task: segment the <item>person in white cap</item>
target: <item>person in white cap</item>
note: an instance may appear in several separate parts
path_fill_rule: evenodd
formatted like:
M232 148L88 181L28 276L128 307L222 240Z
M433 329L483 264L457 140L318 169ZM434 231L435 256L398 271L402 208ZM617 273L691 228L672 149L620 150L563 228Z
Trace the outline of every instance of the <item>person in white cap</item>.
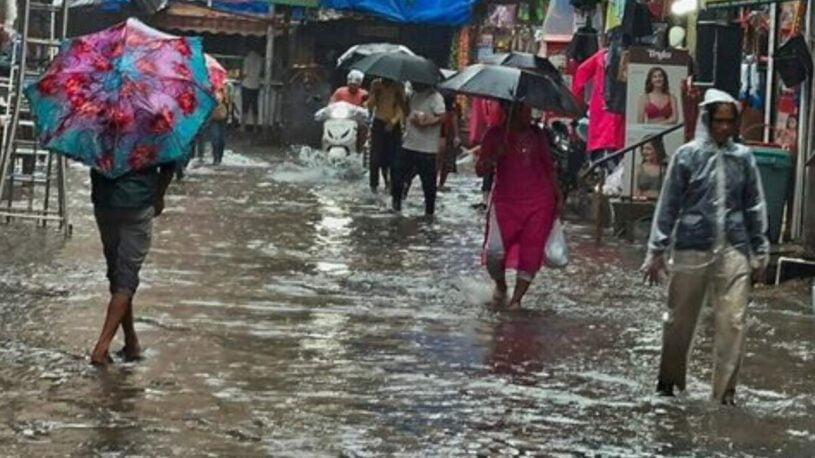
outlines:
M330 99L330 104L341 102L345 102L360 107L364 107L368 99L368 92L362 86L365 76L360 70L351 70L347 76L347 86L340 87L333 93ZM367 139L367 126L359 123L357 138L357 151L361 151Z
M362 88L363 81L365 76L360 70L351 70L347 76L347 85L339 88L331 95L330 103L345 102L349 103L353 105L363 107L368 97L367 91Z
M694 140L680 147L672 156L655 214L646 257L642 270L648 283L658 284L670 264L670 277L668 288L668 311L665 316L662 352L657 388L658 395L672 396L675 388L685 390L688 356L701 308L709 298L714 309L715 323L714 364L712 387L714 401L733 405L737 376L743 359L748 298L754 281L764 276L769 254L766 205L756 162L749 148L735 142L739 117L738 102L727 93L711 88L705 95ZM671 263L666 262L666 254L672 248Z

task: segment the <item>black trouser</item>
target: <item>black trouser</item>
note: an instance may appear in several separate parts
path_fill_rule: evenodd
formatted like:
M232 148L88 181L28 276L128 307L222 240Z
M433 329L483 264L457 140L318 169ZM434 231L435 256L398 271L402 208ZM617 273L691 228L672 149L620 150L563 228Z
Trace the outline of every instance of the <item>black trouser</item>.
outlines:
M425 215L433 215L435 210L435 203L437 191L436 174L436 157L434 153L426 153L414 151L406 149L402 149L396 158L392 176L392 196L395 210L400 210L404 191L408 181L412 179L414 173L418 173L421 180L425 201Z
M388 174L394 161L395 156L401 147L401 140L402 134L400 125L394 126L392 130L387 131L385 122L379 119L375 119L371 129L371 147L369 163L369 183L372 190L376 190L379 185L379 176L380 170L387 184L388 178Z

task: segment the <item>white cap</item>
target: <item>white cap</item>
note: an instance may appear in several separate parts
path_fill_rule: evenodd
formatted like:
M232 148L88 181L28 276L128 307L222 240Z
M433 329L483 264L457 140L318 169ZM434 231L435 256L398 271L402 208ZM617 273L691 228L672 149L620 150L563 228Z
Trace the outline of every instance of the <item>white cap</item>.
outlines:
M358 70L351 70L347 76L347 83L350 84L361 85L364 79L364 73Z

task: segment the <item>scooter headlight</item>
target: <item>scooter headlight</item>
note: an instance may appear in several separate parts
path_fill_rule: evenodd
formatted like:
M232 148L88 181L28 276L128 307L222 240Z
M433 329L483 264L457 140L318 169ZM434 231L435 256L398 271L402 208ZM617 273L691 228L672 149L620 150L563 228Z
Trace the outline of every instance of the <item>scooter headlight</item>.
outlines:
M331 109L331 119L348 119L350 116L350 111L348 107L344 106L338 106Z

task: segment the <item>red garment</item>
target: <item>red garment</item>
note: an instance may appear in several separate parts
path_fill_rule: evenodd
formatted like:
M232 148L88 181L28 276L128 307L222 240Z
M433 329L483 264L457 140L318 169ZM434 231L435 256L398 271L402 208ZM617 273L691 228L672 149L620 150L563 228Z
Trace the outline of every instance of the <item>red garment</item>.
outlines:
M368 97L368 93L366 90L359 88L355 92L351 92L350 88L346 86L337 89L332 96L329 103L346 102L358 106L363 106Z
M471 147L480 144L484 136L488 129L501 125L504 119L503 110L499 102L483 98L472 98L471 109L469 119L469 143Z
M495 161L495 181L491 195L491 200L482 258L483 263L490 257L501 257L505 268L514 269L532 276L541 268L546 243L556 216L556 185L553 181L555 166L549 150L547 137L543 132L532 128L519 132L507 132L505 125L488 130L483 139L482 151L475 169L480 173L488 171L490 160Z
M577 99L584 100L584 93L586 85L591 81L593 86L589 107L589 122L587 152L603 149L619 150L624 146L625 132L625 115L611 112L605 110L605 64L607 49L601 49L579 66L574 77L572 91Z

